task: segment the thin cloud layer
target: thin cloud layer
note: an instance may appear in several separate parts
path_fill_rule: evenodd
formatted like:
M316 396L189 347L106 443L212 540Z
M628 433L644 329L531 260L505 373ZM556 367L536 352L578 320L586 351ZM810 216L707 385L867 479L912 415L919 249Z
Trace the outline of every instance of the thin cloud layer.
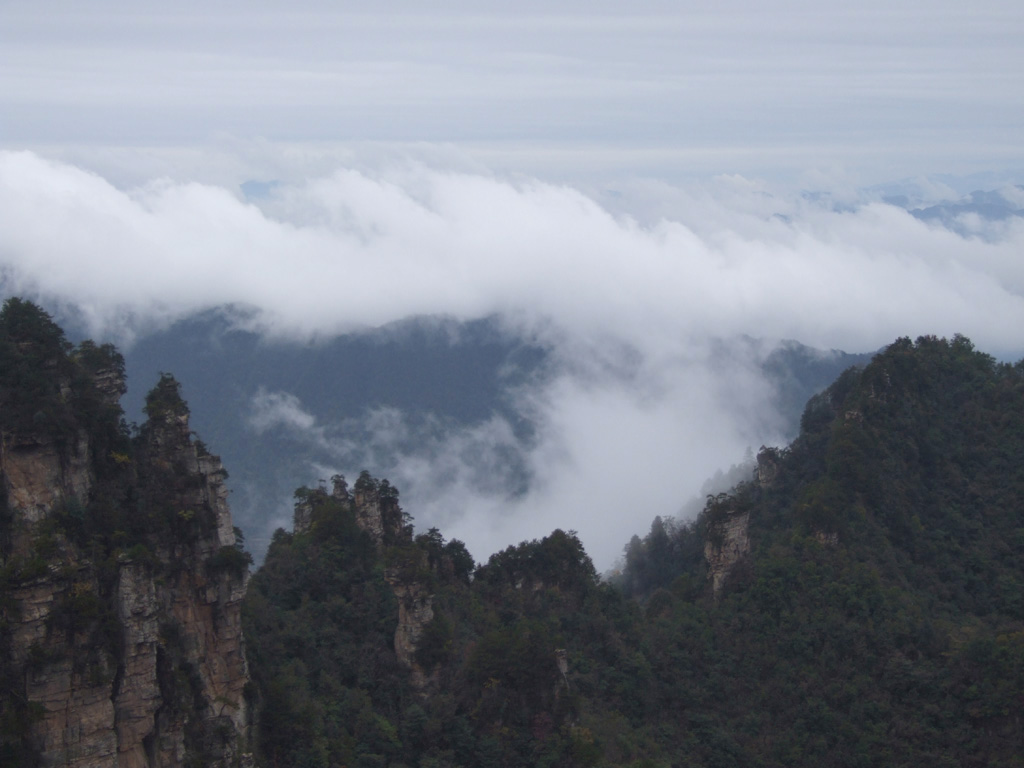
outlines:
M650 174L713 173L726 169L767 174L799 168L845 166L871 176L1021 165L1018 106L1022 92L1024 19L1014 2L982 0L969 4L933 0L926 12L909 0L867 0L854 4L810 5L805 0L759 3L748 0L684 5L648 0L631 3L442 2L429 7L403 0L358 7L318 0L202 3L95 0L86 7L63 0L0 3L0 115L0 143L27 148L138 147L185 149L228 135L308 144L335 141L433 142L470 146L488 163L540 174L555 165L568 175L625 168Z

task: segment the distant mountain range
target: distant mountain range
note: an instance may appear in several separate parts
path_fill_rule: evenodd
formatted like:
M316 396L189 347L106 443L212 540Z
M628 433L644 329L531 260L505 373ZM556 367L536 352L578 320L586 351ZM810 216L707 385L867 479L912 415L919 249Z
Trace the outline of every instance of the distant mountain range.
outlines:
M1024 186L1007 186L999 190L976 190L959 199L927 205L916 203L907 195L895 195L885 197L886 202L906 208L913 216L923 221L940 224L949 229L965 236L974 233L979 222L999 222L1024 217Z
M309 436L325 425L345 425L350 459L361 468L373 459L359 444L369 426L364 417L373 409L393 409L420 427L408 440L449 428L479 424L497 414L513 426L518 441L529 442L533 427L527 414L520 412L509 393L530 382L552 375L556 363L550 351L538 343L513 336L492 319L462 323L439 318L418 318L367 332L344 335L317 344L267 340L256 333L235 329L222 313L206 313L144 338L126 353L129 390L123 401L128 419L141 419L144 394L165 370L181 381L197 434L221 456L230 473L228 481L236 520L249 537L248 545L259 558L274 527L290 520L291 496L297 482L317 483L316 467L332 467L338 450ZM871 355L819 350L791 341L770 345L747 337L719 342L719 356L738 355L756 359L775 392L774 407L783 418L788 436L796 433L803 404L849 366L866 362ZM275 420L261 425L254 420L257 403L271 403L277 408ZM521 471L510 471L508 481L522 489L531 479Z

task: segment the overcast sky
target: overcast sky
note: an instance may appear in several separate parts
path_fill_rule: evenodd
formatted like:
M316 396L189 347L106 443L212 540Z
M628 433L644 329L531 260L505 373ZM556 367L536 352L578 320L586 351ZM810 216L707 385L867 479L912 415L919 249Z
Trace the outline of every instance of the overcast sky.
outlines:
M321 1L165 2L94 0L90 3L5 0L0 6L0 139L6 145L73 153L97 166L115 163L110 154L131 149L170 153L176 173L187 173L181 153L262 141L290 145L302 158L355 143L448 145L493 168L566 177L635 174L682 176L737 173L793 177L812 170L852 174L860 184L928 173L1021 168L1024 79L1024 16L1017 3L883 0L852 3L731 1L701 2L415 2L399 0L369 5Z
M1024 353L1024 228L1019 217L995 222L965 216L955 232L883 202L879 184L925 201L954 198L978 186L1000 190L1008 205L1021 207L1024 160L1024 15L1015 2L857 2L572 3L384 2L362 11L339 2L3 2L0 15L0 286L79 313L98 337L125 340L167 322L228 303L246 309L249 323L276 336L305 339L437 312L462 319L495 315L554 349L565 371L538 390L515 393L542 429L526 461L538 469L535 493L515 503L515 519L531 521L501 535L542 535L557 524L578 529L606 567L627 533L645 530L653 513L671 514L715 467L728 467L753 442L775 438L759 410L769 397L745 360L726 372L709 365L709 340L742 334L866 352L902 335L966 333L983 349L1014 359ZM508 542L487 533L505 500L447 467L456 482L418 497L485 555ZM415 486L460 452L480 457L507 438L506 424L487 424L453 435L395 471ZM289 407L314 440L331 432L285 393L268 393L261 407ZM631 504L642 519L610 529L605 521ZM609 478L639 478L631 490L608 495Z

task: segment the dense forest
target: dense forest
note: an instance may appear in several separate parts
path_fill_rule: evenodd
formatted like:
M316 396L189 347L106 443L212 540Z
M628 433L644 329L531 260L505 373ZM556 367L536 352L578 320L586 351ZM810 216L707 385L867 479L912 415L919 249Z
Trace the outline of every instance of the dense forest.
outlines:
M694 523L655 519L648 534L627 544L622 572L602 582L573 532L560 532L498 552L470 574L437 531L376 546L355 523L351 506L332 502L325 490L302 491L320 498L316 521L304 534L279 532L247 595L250 658L261 701L260 753L272 765L450 766L1021 765L1024 736L1024 472L1024 366L1000 364L974 349L967 338L897 340L864 368L852 368L806 406L799 437L786 450L762 450L757 477L712 498ZM393 652L399 605L388 580L397 568L433 595L433 616L422 632L412 675ZM716 593L710 584L706 553L729 518L749 520L748 544Z
M602 579L572 530L511 546L477 565L461 543L434 529L418 533L391 483L363 471L350 488L345 478L296 491L294 531L277 530L262 567L251 576L242 609L250 682L244 686L254 764L277 767L384 766L414 768L514 766L1020 766L1024 762L1024 366L999 363L960 337L897 339L865 366L851 368L805 406L799 437L785 449L761 449L756 472L727 493L715 494L694 521L654 518L648 533L625 544L621 570ZM185 514L180 501L162 491L188 479L156 461L149 427L133 432L95 383L106 369L123 374L123 361L114 348L68 344L45 312L12 299L0 315L0 403L4 435L45 434L57 441L94 434L93 487L88 505L60 507L26 555L11 548L12 514L5 502L0 519L0 651L11 641L10 591L48 569L68 541L97 564L97 587L84 599L61 606L59 630L94 653L96 669L122 652L111 614L114 584L102 581L120 563L154 561L160 539L184 541L212 521ZM21 672L0 656L0 751L29 766L35 753L26 736L37 706L19 697ZM169 423L187 411L176 380L165 375L147 398L147 412ZM250 561L239 545L217 549L205 567L242 577ZM187 712L211 706L197 695ZM646 510L622 510L642 520Z

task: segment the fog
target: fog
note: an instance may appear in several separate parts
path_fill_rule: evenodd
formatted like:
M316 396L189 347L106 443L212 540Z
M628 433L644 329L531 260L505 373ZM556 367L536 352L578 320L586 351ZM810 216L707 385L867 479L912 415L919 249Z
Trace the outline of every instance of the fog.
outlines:
M316 464L296 484L364 466L396 483L416 521L467 541L476 558L558 527L578 530L599 567L609 567L631 534L644 532L655 514L674 515L712 473L740 460L746 450L788 438L757 363L778 339L790 338L825 349L873 350L903 335L966 333L980 348L1004 357L1019 357L1024 319L1024 227L1019 216L993 222L976 217L959 231L923 221L867 192L840 188L822 195L789 194L759 180L729 175L686 187L638 180L611 204L588 190L522 176L456 171L406 159L371 170L343 167L296 182L276 184L254 202L230 187L156 179L125 189L90 171L29 152L0 152L0 257L3 295L25 294L84 323L94 337L124 343L200 311L226 307L236 323L275 339L303 343L428 314L463 320L496 316L506 333L545 347L552 362L543 375L508 388L508 403L533 428L525 439L503 416L472 425L417 419L383 406L343 424L325 422L289 392L262 391L244 407L254 437L282 430L318 450ZM733 354L721 343L743 335L766 340ZM1012 206L1020 191L1009 187L1003 197Z
M754 367L755 356L725 361L695 355L655 371L605 369L601 375L558 367L554 375L509 393L515 413L533 425L529 435L517 435L514 425L500 415L467 427L439 418L412 418L393 408L374 408L360 418L332 424L318 421L294 396L280 392L260 392L251 402L250 425L260 437L281 437L281 430L318 456L306 483L368 467L397 486L420 531L435 525L448 537L461 538L479 559L516 542L545 535L556 527L577 530L600 568L611 566L632 534L645 531L655 515L675 516L714 472L742 459L746 449L782 439L781 423L772 409L769 387ZM284 503L281 516L269 522L266 529L291 523Z

